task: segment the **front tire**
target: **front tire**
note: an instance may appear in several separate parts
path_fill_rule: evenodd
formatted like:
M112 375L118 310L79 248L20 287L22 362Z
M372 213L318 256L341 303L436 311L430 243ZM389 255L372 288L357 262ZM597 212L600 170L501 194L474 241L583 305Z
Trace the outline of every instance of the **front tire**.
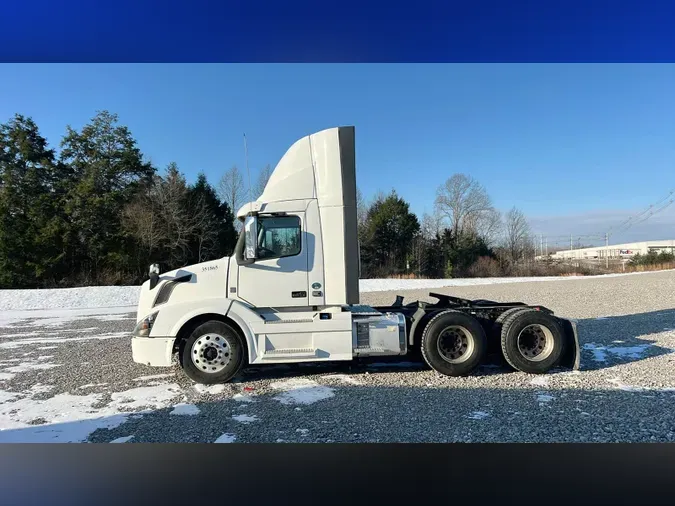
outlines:
M201 384L214 384L227 382L235 376L243 366L244 358L244 346L240 335L230 326L223 322L216 320L212 320L202 324L195 328L183 345L181 352L181 362L184 372L191 380Z
M424 359L431 368L442 374L449 376L462 376L470 373L481 363L485 356L487 349L487 341L485 333L480 323L474 317L458 311L448 310L440 313L433 317L426 326L422 335L421 344L421 350Z
M549 314L530 309L514 313L504 320L501 331L501 345L504 358L515 369L522 372L533 374L544 374L557 365L562 355L564 343L564 332L557 319Z

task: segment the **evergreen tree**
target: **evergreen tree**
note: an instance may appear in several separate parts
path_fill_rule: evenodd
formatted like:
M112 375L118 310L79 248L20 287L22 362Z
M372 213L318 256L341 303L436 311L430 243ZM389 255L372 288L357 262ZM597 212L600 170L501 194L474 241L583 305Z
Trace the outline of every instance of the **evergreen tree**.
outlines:
M123 233L121 225L122 209L141 191L151 183L154 170L151 164L145 161L128 128L118 124L118 116L107 111L101 111L79 132L69 127L61 145L61 160L69 166L68 191L65 211L72 228L68 237L70 249L69 260L71 268L82 273L85 278L93 282L100 282L105 268L116 272L131 262L127 238Z
M191 263L196 263L229 255L233 252L237 237L233 224L234 219L233 213L228 204L219 199L215 189L208 182L205 174L200 171L196 183L189 188L189 204L193 214L204 214L203 218L195 230L190 249L191 255Z
M61 231L63 223L58 214L61 194L58 182L60 165L56 163L54 151L48 148L46 139L40 135L38 128L33 120L17 114L7 123L0 125L0 287L36 287L54 275L54 270L61 258Z
M377 199L367 212L361 235L362 270L366 277L376 275L397 274L406 271L406 262L411 249L412 240L420 230L420 226L416 216L409 211L409 204L393 191L388 196Z

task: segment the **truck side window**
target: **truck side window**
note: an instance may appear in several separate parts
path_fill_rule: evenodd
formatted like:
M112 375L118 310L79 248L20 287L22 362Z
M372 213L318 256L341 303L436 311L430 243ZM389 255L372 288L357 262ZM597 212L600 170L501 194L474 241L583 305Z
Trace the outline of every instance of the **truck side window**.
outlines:
M300 218L296 216L285 216L283 217L260 217L258 223L258 257L262 259L277 258L298 255L301 250L301 225Z

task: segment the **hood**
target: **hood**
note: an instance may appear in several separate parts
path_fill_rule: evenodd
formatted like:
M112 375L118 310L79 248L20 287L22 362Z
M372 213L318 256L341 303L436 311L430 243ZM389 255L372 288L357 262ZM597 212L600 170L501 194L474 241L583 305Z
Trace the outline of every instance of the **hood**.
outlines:
M142 284L137 311L137 322L153 312L168 306L175 302L197 297L203 298L208 297L227 297L227 276L230 258L225 257L220 259L187 266L160 274L157 285L151 290L149 279Z

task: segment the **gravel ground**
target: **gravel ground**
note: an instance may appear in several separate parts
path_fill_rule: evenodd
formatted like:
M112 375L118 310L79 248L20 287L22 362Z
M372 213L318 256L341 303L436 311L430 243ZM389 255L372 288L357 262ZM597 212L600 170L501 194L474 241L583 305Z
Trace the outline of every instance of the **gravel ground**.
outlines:
M251 367L230 384L196 388L177 367L167 369L151 368L132 363L129 339L135 314L95 315L68 321L25 320L0 329L0 428L0 441L183 442L465 442L675 441L675 354L675 271L604 279L518 283L433 290L463 297L521 301L548 306L560 316L577 319L582 349L581 371L561 371L539 376L513 372L500 364L487 364L470 377L460 378L441 377L416 359L387 361L373 360L342 364ZM375 305L392 303L395 292L364 293L362 302ZM397 291L408 300L429 299L428 290Z

